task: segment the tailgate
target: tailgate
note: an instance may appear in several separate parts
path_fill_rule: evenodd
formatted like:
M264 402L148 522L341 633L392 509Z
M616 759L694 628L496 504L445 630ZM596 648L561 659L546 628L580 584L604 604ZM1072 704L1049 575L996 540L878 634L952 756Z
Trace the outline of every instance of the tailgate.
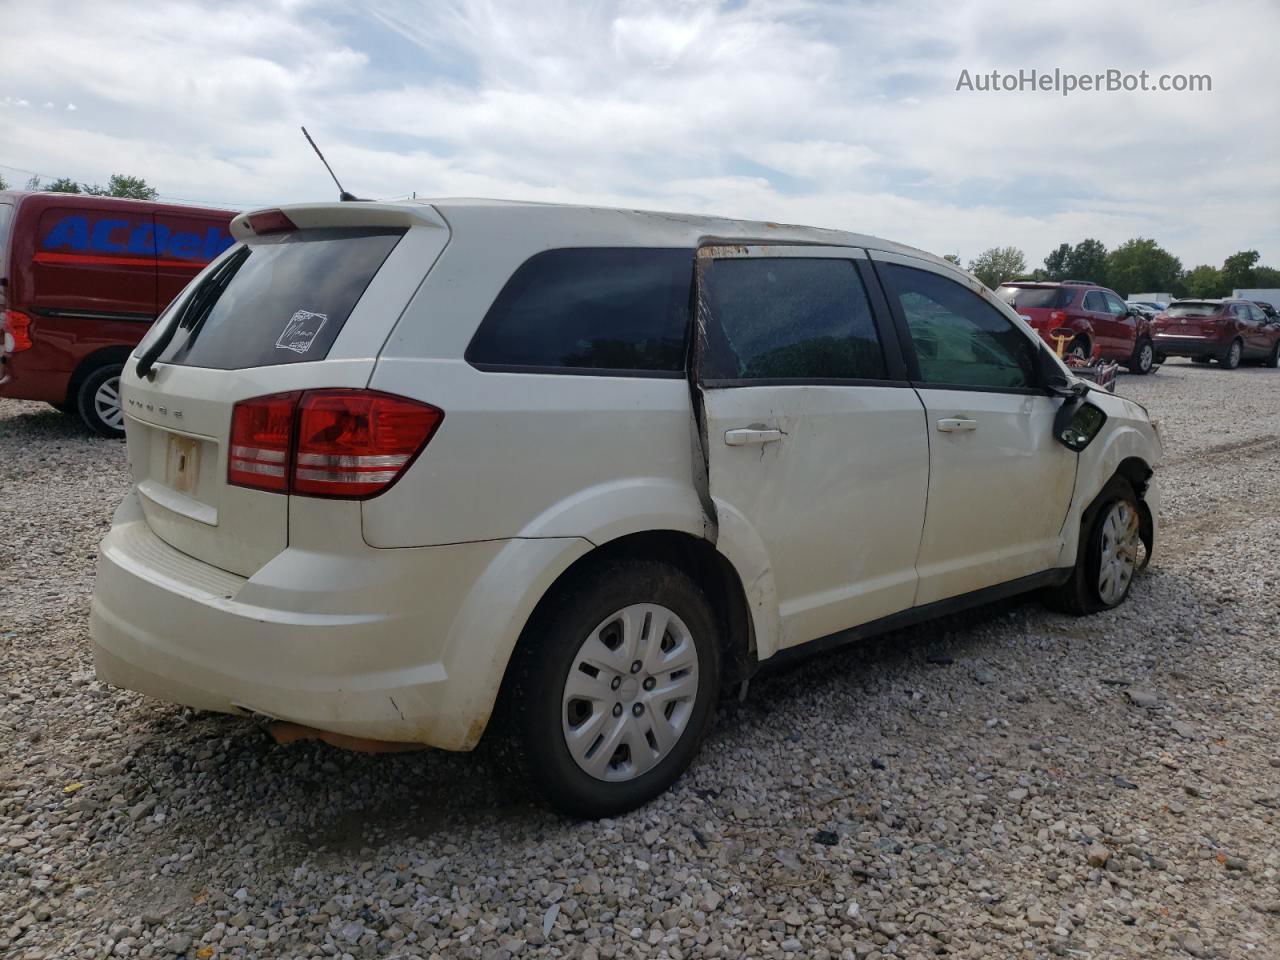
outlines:
M448 231L429 205L412 208L343 204L281 209L297 223L290 236L254 237L245 214L233 223L232 231L241 242L200 275L155 326L126 365L122 383L130 468L147 523L157 536L185 554L240 576L251 576L287 546L290 496L228 483L232 415L236 402L272 394L326 387L365 388L388 333L447 241ZM149 375L139 377L138 368L142 358L156 358ZM286 469L265 463L262 470Z

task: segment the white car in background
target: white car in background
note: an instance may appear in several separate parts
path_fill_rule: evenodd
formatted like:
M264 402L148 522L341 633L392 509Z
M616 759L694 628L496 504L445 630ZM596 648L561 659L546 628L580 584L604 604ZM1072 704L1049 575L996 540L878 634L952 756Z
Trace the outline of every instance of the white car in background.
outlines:
M209 266L155 325L125 368L123 386L132 486L102 544L91 620L98 674L106 681L196 708L291 721L332 736L472 749L497 711L520 742L532 777L558 809L584 817L624 812L667 788L695 756L721 692L767 663L1034 588L1075 614L1121 604L1156 538L1158 436L1141 406L1078 382L1006 304L945 260L874 237L801 227L584 207L462 200L304 205L241 215L231 225L238 244Z

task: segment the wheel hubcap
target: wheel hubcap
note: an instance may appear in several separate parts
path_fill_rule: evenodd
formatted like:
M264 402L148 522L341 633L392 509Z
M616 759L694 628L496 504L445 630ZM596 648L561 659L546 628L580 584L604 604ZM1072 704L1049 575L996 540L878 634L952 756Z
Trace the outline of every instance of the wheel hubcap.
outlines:
M1232 366L1236 365L1239 361L1241 349L1238 343L1236 343L1230 348L1229 361Z
M120 380L118 376L105 380L98 388L94 396L94 409L99 418L109 426L115 429L121 429L123 425L123 411L120 400Z
M1154 355L1153 348L1149 345L1145 345L1141 351L1139 364L1141 369L1145 370L1149 370L1153 364Z
M606 781L626 781L644 774L670 753L687 728L698 694L698 654L688 627L672 610L657 604L633 604L618 611L599 624L581 644L566 680L562 704L562 726L566 744L576 764L593 778Z
M1138 552L1141 544L1138 517L1131 504L1126 501L1118 501L1112 505L1103 521L1100 564L1098 584L1099 594L1102 600L1109 605L1117 604L1123 596L1131 580L1138 561Z

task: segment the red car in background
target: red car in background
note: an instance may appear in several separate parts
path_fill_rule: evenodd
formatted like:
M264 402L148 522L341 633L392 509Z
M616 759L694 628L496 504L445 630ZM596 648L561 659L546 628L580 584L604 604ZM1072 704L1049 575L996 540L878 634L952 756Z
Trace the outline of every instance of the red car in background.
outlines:
M124 435L118 383L123 363L159 313L204 266L234 242L227 228L235 212L161 203L60 193L0 191L0 397L46 401L62 411L77 413L90 428L107 437Z
M1157 362L1150 329L1151 320L1139 311L1129 306L1112 290L1089 282L1068 280L1059 282L1015 281L1004 283L995 291L996 295L1012 306L1041 336L1051 347L1058 348L1057 336L1064 338L1065 353L1086 360L1116 361L1137 374L1149 374Z
M1280 319L1269 316L1256 302L1240 299L1176 300L1153 320L1153 337L1158 355L1190 357L1194 362L1207 363L1214 359L1229 370L1238 367L1242 362L1261 361L1271 367L1280 366Z

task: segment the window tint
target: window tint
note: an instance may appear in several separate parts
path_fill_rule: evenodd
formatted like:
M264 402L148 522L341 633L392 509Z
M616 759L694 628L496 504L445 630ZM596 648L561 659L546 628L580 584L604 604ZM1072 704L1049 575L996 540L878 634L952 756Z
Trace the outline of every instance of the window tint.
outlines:
M1205 317L1213 315L1221 309L1221 305L1210 302L1197 302L1185 301L1172 304L1165 313L1170 318L1187 317Z
M1108 312L1116 316L1122 316L1126 313L1128 308L1125 305L1117 296L1110 294L1104 294Z
M1018 287L1005 285L996 289L996 295L1015 308L1036 308L1059 309L1069 306L1076 292L1069 287Z
M708 379L758 380L887 379L885 363L863 284L852 262L842 259L792 258L730 258L711 261L706 274L712 315L702 373Z
M693 251L689 249L587 248L549 250L531 257L514 272L485 316L467 351L466 360L477 365L594 369L626 371L677 372L683 369L691 299Z
M918 360L920 380L926 383L1003 388L1026 388L1033 385L1034 345L1004 315L966 287L935 273L889 263L879 268L892 297L896 299L906 319Z
M1252 320L1259 323L1264 323L1267 318L1265 312L1260 308L1256 306L1250 305L1249 308Z
M1095 291L1091 291L1086 295L1083 306L1085 310L1097 312L1107 312L1106 302L1101 293Z
M164 363L221 369L237 369L324 359L360 297L404 232L399 229L340 228L303 230L265 236L251 244L238 247L188 295L172 319L179 327L158 359Z

